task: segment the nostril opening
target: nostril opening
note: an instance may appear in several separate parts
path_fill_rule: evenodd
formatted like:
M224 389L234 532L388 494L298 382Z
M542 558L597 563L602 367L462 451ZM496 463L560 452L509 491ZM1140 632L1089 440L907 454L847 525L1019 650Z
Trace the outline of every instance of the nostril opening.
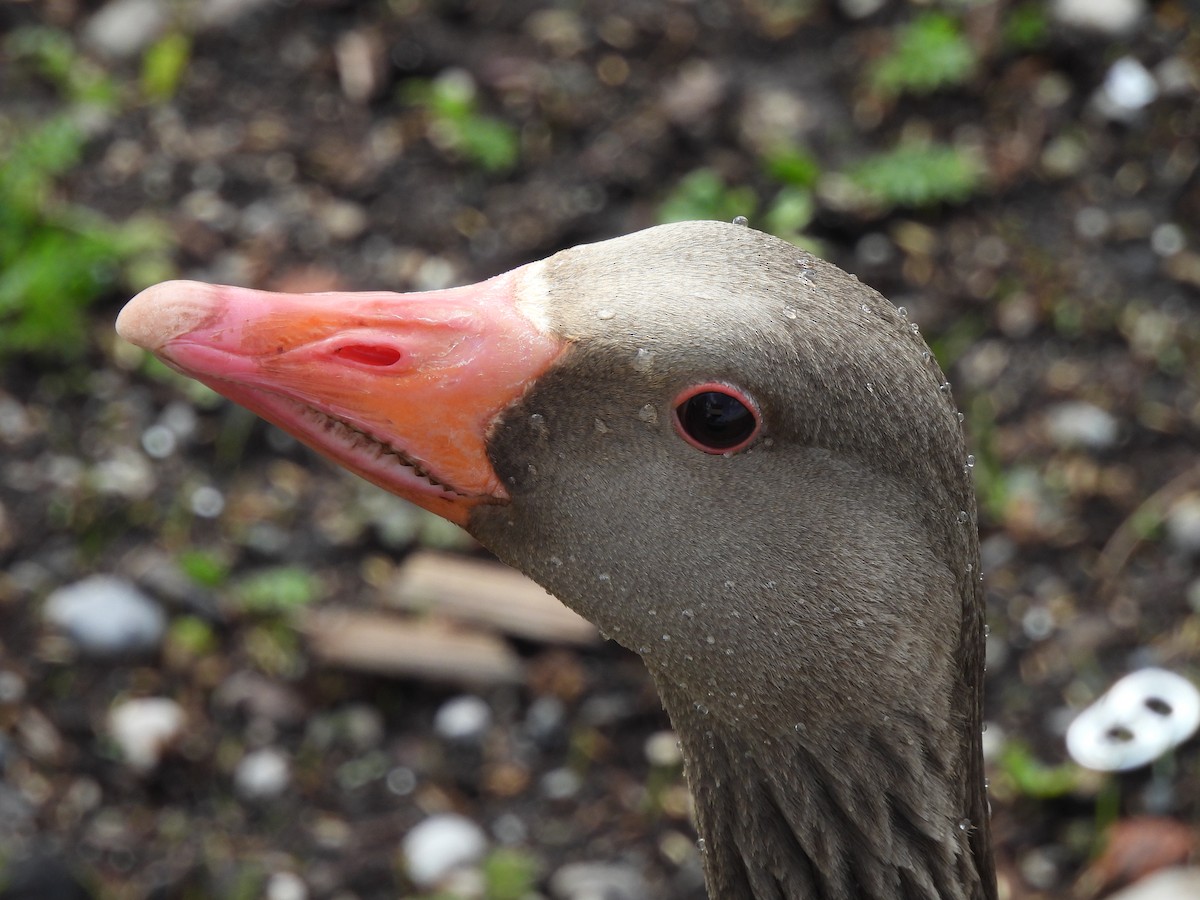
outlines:
M350 344L339 347L334 351L336 356L342 359L370 366L385 367L391 366L400 361L402 354L393 347L384 345Z
M1173 714L1173 709L1170 703L1158 697L1150 697L1145 700L1145 706L1153 712L1163 716L1169 716Z

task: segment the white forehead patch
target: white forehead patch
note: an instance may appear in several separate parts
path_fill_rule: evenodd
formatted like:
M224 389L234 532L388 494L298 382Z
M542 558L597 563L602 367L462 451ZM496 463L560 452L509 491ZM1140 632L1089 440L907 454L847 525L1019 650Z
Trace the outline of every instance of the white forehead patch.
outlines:
M514 296L516 308L544 334L552 331L550 316L547 311L549 300L549 287L545 271L545 260L525 265L514 271Z

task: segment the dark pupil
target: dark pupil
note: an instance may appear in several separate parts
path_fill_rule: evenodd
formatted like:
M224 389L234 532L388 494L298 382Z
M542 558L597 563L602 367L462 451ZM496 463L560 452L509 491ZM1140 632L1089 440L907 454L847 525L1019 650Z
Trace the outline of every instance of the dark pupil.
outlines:
M724 449L736 446L748 438L755 428L755 418L748 408L735 397L720 392L710 391L694 395L679 406L678 413L682 426L691 437L705 446L715 449Z

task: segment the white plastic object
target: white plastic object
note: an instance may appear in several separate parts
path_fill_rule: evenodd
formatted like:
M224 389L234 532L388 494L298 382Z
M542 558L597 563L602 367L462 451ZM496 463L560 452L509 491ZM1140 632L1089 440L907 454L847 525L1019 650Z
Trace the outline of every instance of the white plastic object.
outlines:
M1188 679L1164 669L1147 668L1132 673L1121 679L1071 723L1066 736L1067 749L1074 760L1086 768L1103 771L1129 770L1148 764L1188 739L1200 725L1200 692Z

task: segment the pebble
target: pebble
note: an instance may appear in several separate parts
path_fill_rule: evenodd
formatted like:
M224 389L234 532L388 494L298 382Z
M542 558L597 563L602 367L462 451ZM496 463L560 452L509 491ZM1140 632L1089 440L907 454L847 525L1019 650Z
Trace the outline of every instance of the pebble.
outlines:
M87 475L91 486L101 493L136 501L149 497L157 485L155 466L144 453L129 447L121 447L116 449L111 457L95 464Z
M614 864L580 862L566 865L557 870L550 880L549 886L552 896L558 900L646 900L650 897L648 886L639 872L628 866Z
M88 21L83 28L83 37L86 44L103 55L115 58L129 58L139 53L166 32L171 22L171 5L152 0L112 0L100 8Z
M1200 495L1189 494L1175 503L1167 514L1166 523L1166 531L1169 542L1177 549L1185 553L1200 554Z
M412 828L402 841L402 853L409 878L420 888L430 888L444 880L453 870L474 864L482 858L487 848L487 838L478 825L460 814L445 813L431 816Z
M1108 900L1181 900L1181 898L1200 897L1200 867L1177 867L1160 871L1143 878L1131 886L1109 896Z
M682 752L679 745L679 738L673 730L661 730L650 735L646 740L644 746L644 756L652 766L663 767L671 767L680 765L683 761Z
M1074 447L1083 447L1094 450L1105 450L1115 445L1118 437L1118 422L1110 413L1092 404L1084 402L1068 402L1055 405L1049 410L1047 422L1048 435L1053 442L1061 448Z
M886 0L839 0L838 4L844 14L850 19L859 20L867 18L880 10L886 4Z
M247 799L269 799L280 795L290 785L291 765L288 756L282 751L272 746L248 752L239 762L234 773L234 785L239 794Z
M1159 89L1154 77L1141 62L1129 55L1115 61L1109 69L1102 85L1095 95L1094 101L1101 114L1112 120L1127 121L1134 118L1158 97Z
M160 606L127 580L107 575L96 575L57 589L48 596L43 608L43 616L49 624L64 632L83 653L99 657L108 657L153 651L161 644L166 627L166 617Z
M463 695L448 700L438 709L434 719L434 730L444 740L462 743L480 743L492 725L492 710L483 699L473 695Z
M178 740L186 723L186 716L181 706L169 698L152 697L127 700L114 706L108 714L108 731L119 747L126 762L133 768L147 773L157 767L165 751Z
M1146 12L1146 0L1055 0L1052 9L1053 17L1064 25L1098 33L1111 37L1127 37L1135 31Z
M307 886L299 876L290 872L276 872L268 879L264 893L265 900L307 900L309 894Z

